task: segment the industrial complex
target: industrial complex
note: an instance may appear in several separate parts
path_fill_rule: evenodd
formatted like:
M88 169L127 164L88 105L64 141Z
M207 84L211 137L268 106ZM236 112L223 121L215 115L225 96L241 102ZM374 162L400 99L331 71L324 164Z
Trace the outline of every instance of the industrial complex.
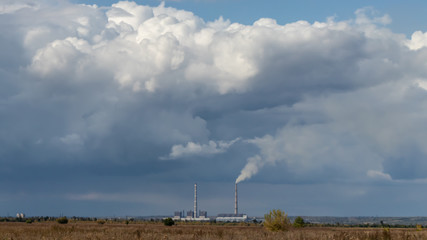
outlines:
M243 222L248 220L247 214L238 214L238 195L237 182L235 185L235 190L234 213L219 214L215 217L207 217L207 211L198 211L197 192L197 184L194 184L194 209L186 212L184 211L175 211L173 219L175 220L188 221L209 221L232 222Z

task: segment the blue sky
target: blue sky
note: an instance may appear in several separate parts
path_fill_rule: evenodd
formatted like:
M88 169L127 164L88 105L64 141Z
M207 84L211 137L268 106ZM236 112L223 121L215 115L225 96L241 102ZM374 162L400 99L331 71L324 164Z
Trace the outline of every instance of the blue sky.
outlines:
M164 6L158 1L117 2L97 1L16 0L0 2L0 49L0 216L23 212L28 215L107 216L169 215L177 210L192 209L193 183L199 183L199 207L212 215L233 211L234 183L239 182L240 210L252 216L260 216L274 208L284 209L289 215L357 216L424 216L427 179L427 134L425 126L427 119L427 34L423 11L427 4L420 1L351 1L206 1L167 1Z

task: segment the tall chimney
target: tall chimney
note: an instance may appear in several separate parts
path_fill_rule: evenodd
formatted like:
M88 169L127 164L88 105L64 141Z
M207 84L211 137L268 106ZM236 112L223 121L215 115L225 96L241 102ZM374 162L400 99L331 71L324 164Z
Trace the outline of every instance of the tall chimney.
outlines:
M194 210L193 217L196 218L197 218L197 183L195 183L194 186Z
M238 212L238 202L237 187L237 182L235 185L235 210L234 212L237 216Z

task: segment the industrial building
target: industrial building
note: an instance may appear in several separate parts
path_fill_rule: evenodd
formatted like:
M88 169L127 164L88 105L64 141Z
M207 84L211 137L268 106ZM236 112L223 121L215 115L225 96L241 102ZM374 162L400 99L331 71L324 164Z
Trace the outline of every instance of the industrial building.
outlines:
M248 218L246 214L218 214L218 215L215 220L219 222L244 222L248 220Z
M207 215L207 211L198 211L197 192L197 184L194 184L194 205L193 210L187 211L185 215L185 211L176 211L175 210L173 220L190 221L209 221L213 220L221 222L243 222L248 220L248 216L245 214L238 214L238 199L237 182L235 185L234 213L230 213L220 214L216 217L209 218Z
M207 216L207 211L199 211L199 213L197 217L194 217L194 211L187 211L186 215L184 211L176 211L174 214L173 220L190 221L208 221L212 220Z

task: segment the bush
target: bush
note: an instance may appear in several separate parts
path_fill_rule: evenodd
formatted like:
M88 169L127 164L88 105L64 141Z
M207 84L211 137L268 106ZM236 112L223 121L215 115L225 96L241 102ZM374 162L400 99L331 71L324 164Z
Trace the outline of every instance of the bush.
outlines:
M390 230L389 228L383 228L382 237L382 239L386 240L390 240L391 239L391 235Z
M271 210L269 213L264 215L265 220L264 225L268 230L273 231L285 231L289 229L291 225L289 218L287 216L284 211L278 210Z
M173 219L169 217L170 218L163 219L163 222L165 226L171 226L175 224L174 220Z
M34 221L31 219L27 219L26 222L28 224L30 224Z
M57 222L60 224L67 224L68 222L68 221L67 217L61 217L57 219Z
M305 225L305 223L302 217L298 216L295 220L293 226L298 228L306 226Z
M102 219L98 219L97 222L98 224L102 225L106 223L106 221Z

